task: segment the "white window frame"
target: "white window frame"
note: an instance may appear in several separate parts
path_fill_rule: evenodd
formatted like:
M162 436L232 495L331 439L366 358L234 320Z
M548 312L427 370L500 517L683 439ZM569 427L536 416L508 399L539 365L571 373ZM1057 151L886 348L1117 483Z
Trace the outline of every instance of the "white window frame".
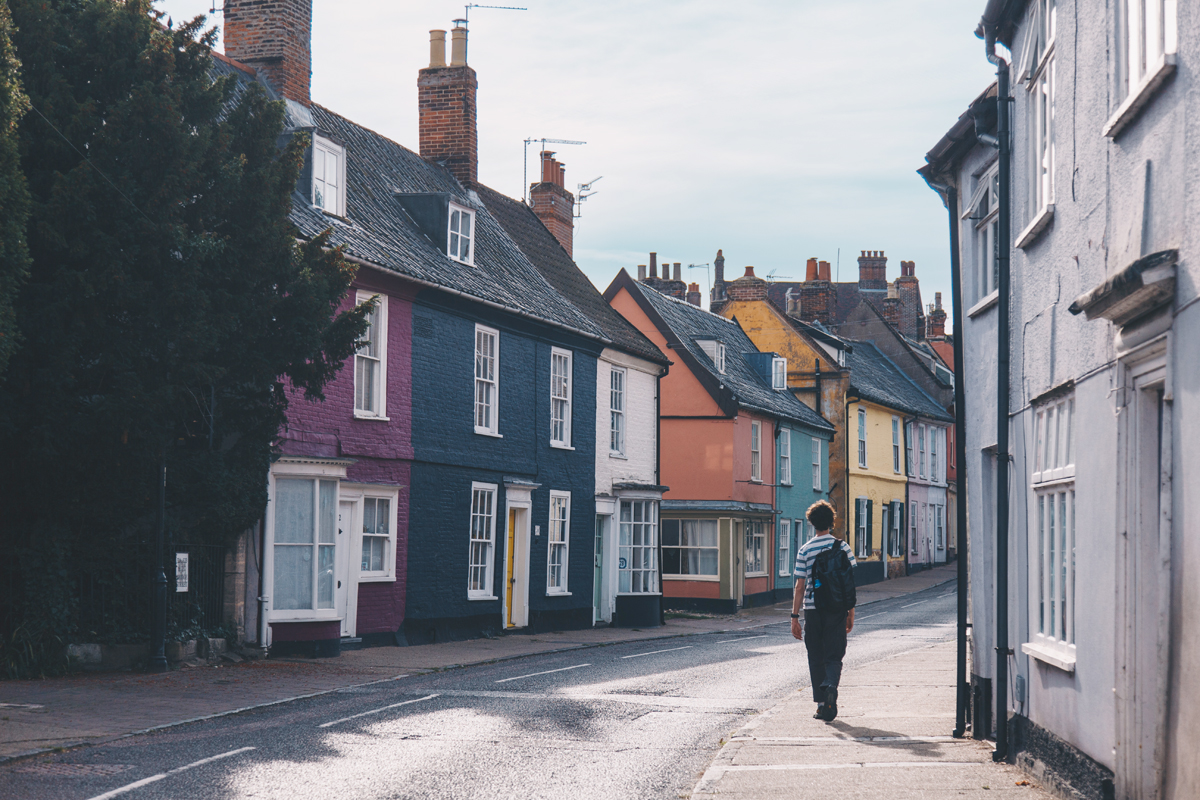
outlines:
M1026 160L1028 196L1029 224L1016 236L1015 247L1023 248L1030 244L1048 224L1054 213L1055 134L1056 74L1055 44L1057 23L1056 0L1036 0L1032 4L1029 30L1030 42L1026 49L1027 57L1023 75L1028 75L1026 106L1028 143Z
M273 475L271 499L274 506L270 512L272 526L270 533L271 550L270 589L271 604L270 619L337 619L336 561L337 535L337 517L339 498L339 479L329 475L297 474ZM313 485L312 542L279 542L279 527L278 523L280 487L282 482L303 482ZM310 563L312 568L311 599L309 606L296 608L281 608L279 604L279 584L276 573L280 548L311 549ZM328 605L323 605L319 596L320 586L321 548L332 548L334 561L328 565L334 571L330 576ZM321 484L332 485L332 498L328 513L329 528L327 541L322 541L321 521Z
M916 502L910 502L908 510L910 535L909 538L909 545L910 555L914 556L919 555L920 517L920 504Z
M910 422L905 425L906 441L905 447L906 451L906 475L912 477L916 477L915 444L915 427L914 423Z
M857 497L855 501L855 544L856 558L867 558L870 554L867 550L867 546L870 532L868 526L867 512L869 497Z
M476 235L476 211L449 201L447 217L448 222L446 248L447 256L453 260L470 266L474 266L474 258ZM466 219L466 232L463 231L463 223Z
M498 508L498 484L471 482L471 501L469 509L468 546L468 577L467 592L469 600L494 600L494 581L496 542L497 538L496 523ZM487 536L476 536L480 525L486 528ZM476 542L480 545L480 550L475 549Z
M713 363L719 373L724 375L726 366L725 359L725 346L723 342L713 339L697 339L697 343Z
M1114 51L1114 100L1119 104L1102 130L1106 137L1116 137L1132 120L1176 67L1178 44L1177 0L1122 0L1118 3L1114 19L1115 29L1112 39L1116 44Z
M935 426L931 426L928 433L929 437L930 467L930 471L929 475L931 483L940 483L939 458L938 445L942 428Z
M664 559L663 580L718 581L720 576L720 520L715 518L701 519L680 519L673 518L662 520L660 528L671 522L679 525L677 545L663 543ZM707 550L712 557L711 562L714 566L714 572L701 572L691 573L682 571L684 564L691 564L688 556L689 551L697 551L695 562L698 568L701 563L700 555ZM678 551L679 555L680 572L665 573L665 564L667 551ZM712 533L713 545L699 544L701 533ZM693 541L688 541L687 533L693 534ZM692 527L691 531L686 530L690 523ZM705 525L705 530L700 530L701 525Z
M610 390L609 394L610 406L610 454L623 456L625 452L626 420L625 413L625 402L627 375L626 369L613 367L610 373Z
M355 518L353 524L353 531L356 535L350 538L350 558L356 558L358 578L360 582L395 581L398 491L380 491L375 487L364 489L361 495L355 498L351 488L343 484L343 491L340 496L340 501L355 499ZM387 531L383 536L366 531L368 504L374 504L376 509L376 530L378 530L378 505L381 501L388 503L386 523ZM376 539L382 540L382 559L383 569L379 570L366 569L362 567L363 550L366 543Z
M857 413L858 433L858 443L857 448L858 466L863 469L867 468L867 435L866 424L867 414L865 409L859 408Z
M791 453L791 429L783 427L780 431L778 448L779 454L779 484L787 486L792 485Z
M1076 474L1074 433L1075 421L1075 396L1071 392L1034 406L1034 454L1030 480L1031 493L1030 562L1031 606L1031 640L1022 650L1050 663L1072 669L1076 658L1076 638L1075 601L1076 577L1075 482Z
M474 431L478 434L498 437L499 361L499 351L500 337L497 329L477 324L474 331L474 390L473 409ZM490 337L492 352L490 356L480 350L481 336ZM481 409L487 409L487 425L481 425ZM487 403L481 402L481 393L485 390L489 399ZM490 365L490 376L487 369Z
M355 298L356 305L375 299L375 305L368 318L367 344L357 350L354 357L354 414L355 418L388 420L386 413L387 377L388 295L358 289ZM368 387L375 402L370 404L363 402ZM370 380L364 380L363 374L368 371L373 372ZM375 356L369 353L372 344L376 350Z
M792 520L785 518L781 518L777 526L777 573L779 577L787 577L792 574L791 553L791 530Z
M761 520L747 520L744 525L745 553L745 577L754 577L765 576L769 574L769 569L766 559L766 543L767 535L765 523Z
M945 506L938 503L935 507L934 515L935 535L935 546L938 551L943 551L946 549L945 526Z
M901 450L902 444L900 440L901 436L901 423L900 418L896 416L892 416L892 438L893 460L893 469L896 474L900 474L901 470Z
M658 500L642 499L621 499L618 514L618 595L633 595L659 594L660 571L658 562L659 544ZM636 519L635 507L642 508L641 520Z
M1034 455L1031 483L1037 484L1061 480L1073 479L1075 475L1075 448L1074 437L1075 397L1071 394L1041 405L1034 409Z
M891 501L890 506L889 519L889 557L904 558L904 537L905 529L903 524L901 508L904 504L900 501Z
M823 472L822 468L823 456L823 440L814 436L811 441L812 488L817 491L823 491Z
M570 595L568 587L571 509L571 493L567 491L550 490L549 516L547 528L547 559L546 594L555 596ZM555 581L555 566L560 570ZM562 516L556 517L556 510L561 510Z
M917 424L917 431L918 467L918 477L922 480L926 480L926 444L927 430L926 426L922 424Z
M312 173L311 190L312 205L326 213L341 217L346 217L345 179L346 151L344 147L318 135L313 135L311 172ZM338 159L331 177L328 173L328 160L331 157ZM330 177L335 181L330 192Z
M550 421L551 425L550 446L558 448L571 449L572 418L573 402L573 351L552 346L550 362ZM557 372L559 365L565 365L565 374Z
M775 357L772 360L772 388L777 391L782 391L787 389L787 358Z
M998 253L999 190L998 163L994 165L978 178L976 192L967 208L964 216L974 222L975 236L975 302L982 302L998 290Z
M752 420L750 430L750 480L753 482L762 482L762 462L761 453L762 447L761 422L757 420Z

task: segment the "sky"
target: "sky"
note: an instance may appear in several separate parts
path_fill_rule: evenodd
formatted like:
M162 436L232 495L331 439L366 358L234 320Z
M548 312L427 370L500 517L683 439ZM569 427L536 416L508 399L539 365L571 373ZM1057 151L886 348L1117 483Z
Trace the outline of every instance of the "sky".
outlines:
M830 261L842 281L855 281L860 250L885 250L889 281L899 275L900 260L914 260L926 304L940 291L949 312L950 286L947 211L915 172L929 150L994 76L974 32L985 0L494 0L528 10L470 9L469 64L478 72L479 174L482 183L516 198L524 193L523 155L528 151L529 181L536 179L538 145L525 146L524 139L546 137L587 142L555 146L570 190L599 177L575 224L574 259L602 291L622 267L633 273L656 250L660 262L682 262L685 280L699 282L707 302L712 263L719 247L726 255L726 279L736 278L751 264L760 277L802 280L808 256ZM449 0L314 0L312 100L413 149L417 148L416 72L428 63L429 29L450 29L465 5ZM214 0L158 0L157 6L178 21L204 13L219 28L222 13L209 14Z

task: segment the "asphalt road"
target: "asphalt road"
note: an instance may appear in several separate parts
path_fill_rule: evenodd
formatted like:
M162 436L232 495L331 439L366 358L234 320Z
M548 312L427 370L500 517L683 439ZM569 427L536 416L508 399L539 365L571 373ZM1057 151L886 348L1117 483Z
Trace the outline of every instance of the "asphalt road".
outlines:
M91 747L19 761L0 768L0 798L67 800L197 798L278 798L282 800L384 798L685 798L731 731L808 682L803 644L791 638L785 613L779 622L735 632L605 646L456 669L296 701ZM847 664L862 664L954 637L955 598L953 584L862 608L848 647Z

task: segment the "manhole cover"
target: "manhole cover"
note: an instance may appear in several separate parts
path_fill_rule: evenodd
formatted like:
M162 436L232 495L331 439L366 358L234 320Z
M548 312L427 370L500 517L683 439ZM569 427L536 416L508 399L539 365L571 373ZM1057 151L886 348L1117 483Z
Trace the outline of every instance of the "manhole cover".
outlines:
M133 769L135 765L121 764L91 764L57 763L51 762L30 765L16 768L15 772L31 774L71 777L108 776Z

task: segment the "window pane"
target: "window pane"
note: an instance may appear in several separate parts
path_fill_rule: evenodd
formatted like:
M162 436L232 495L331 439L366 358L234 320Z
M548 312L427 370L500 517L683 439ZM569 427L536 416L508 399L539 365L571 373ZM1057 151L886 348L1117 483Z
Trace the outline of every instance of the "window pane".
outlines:
M319 542L326 544L334 544L336 539L337 482L322 480L320 484L320 506L319 529Z
M273 608L281 610L306 609L312 608L312 582L313 578L312 565L312 546L278 545L273 548L274 560L274 571Z
M275 489L276 513L274 538L276 543L312 543L314 534L314 482L310 480L288 479L277 479Z
M459 231L459 226L460 212L456 210L452 210L450 217L450 232L456 235ZM456 237L452 237L452 242Z
M465 238L471 237L472 219L473 215L464 212L461 216L460 222L459 233Z

